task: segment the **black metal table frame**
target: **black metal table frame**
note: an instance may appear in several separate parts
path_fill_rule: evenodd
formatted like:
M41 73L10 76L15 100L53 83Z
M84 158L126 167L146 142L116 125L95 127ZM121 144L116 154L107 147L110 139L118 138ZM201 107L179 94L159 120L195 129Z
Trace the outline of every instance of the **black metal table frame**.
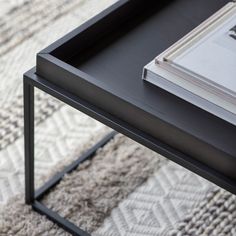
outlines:
M116 133L115 131L106 136L99 142L61 172L57 174L39 189L35 192L34 179L34 98L34 87L39 89L69 105L121 133L125 135L156 152L207 179L230 191L234 191L234 182L224 177L206 166L173 148L143 132L133 127L129 124L108 113L78 97L68 92L35 74L35 68L34 68L24 74L24 122L25 144L25 198L26 204L32 205L33 209L42 214L47 216L51 220L73 235L82 236L88 236L89 234L76 226L72 223L65 219L55 212L51 210L44 205L40 201L44 195L58 183L59 183L65 174L74 170L80 163L89 158L92 158L98 148L106 144L109 140L113 138Z
M24 120L25 154L25 198L26 204L32 205L33 209L42 214L47 216L48 218L73 235L84 236L88 236L89 234L76 226L72 223L50 209L42 203L40 201L44 195L50 191L54 186L60 182L64 175L71 172L78 167L79 164L86 160L93 157L98 149L104 146L107 142L113 138L116 133L115 130L111 132L104 137L97 143L84 153L76 160L66 167L60 172L56 174L41 187L35 192L34 173L35 168L34 165L34 87L36 87L74 107L83 109L83 104L75 103L71 101L69 97L64 95L58 91L57 91L46 86L44 87L36 81L27 76L24 76Z

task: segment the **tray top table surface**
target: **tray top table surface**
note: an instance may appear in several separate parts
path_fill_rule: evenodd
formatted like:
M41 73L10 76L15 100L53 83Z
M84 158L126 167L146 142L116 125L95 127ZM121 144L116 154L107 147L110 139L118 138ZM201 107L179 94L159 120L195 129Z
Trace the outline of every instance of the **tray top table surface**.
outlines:
M234 181L236 177L236 148L235 144L236 132L236 127L189 103L147 82L141 80L142 68L157 55L179 39L228 2L227 0L197 0L157 1L150 1L151 6L147 6L147 1L140 0L130 1L123 0L112 6L91 20L40 52L37 56L36 74L41 81L45 80L99 108L108 114L152 137L187 155L212 169L213 172Z

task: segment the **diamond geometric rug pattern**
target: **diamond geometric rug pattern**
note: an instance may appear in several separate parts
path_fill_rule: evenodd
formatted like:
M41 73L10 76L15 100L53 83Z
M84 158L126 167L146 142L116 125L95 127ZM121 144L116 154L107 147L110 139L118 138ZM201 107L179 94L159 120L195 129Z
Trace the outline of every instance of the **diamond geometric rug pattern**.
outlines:
M124 200L112 211L111 216L107 218L102 226L97 231L93 233L93 236L159 236L168 235L168 233L186 214L189 211L199 202L204 199L207 193L212 190L213 186L212 184L202 178L171 162L168 162L168 164L164 165L151 177L143 185L139 187Z
M23 94L22 79L23 73L35 65L35 59L36 53L49 44L71 30L114 2L110 0L104 0L95 5L93 0L73 0L69 1L65 0L50 1L42 0L23 0L19 1L10 1L1 6L5 7L0 18L0 22L1 26L0 31L0 108L0 205L5 204L8 199L16 194L24 191L24 180L23 131ZM83 145L102 125L80 113L75 111L71 108L67 108L61 102L42 92L36 89L35 98L36 144L36 180L47 173L56 163L63 159L79 145Z
M35 65L35 56L37 52L116 1L114 0L59 0L55 1L39 0L14 0L10 1L0 1L0 84L0 207L5 205L8 200L24 191L24 173L22 91L22 74ZM129 188L125 189L125 186L114 186L118 190L123 189L126 198L120 202L118 206L113 209L110 216L106 218L101 227L97 228L92 235L97 236L147 236L168 235L171 231L175 236L188 235L235 235L236 218L235 203L235 197L223 190L219 190L214 185L177 165L167 161L149 179L136 189ZM62 162L75 158L75 151L86 145L98 134L109 132L102 124L64 105L57 100L36 89L36 110L35 114L36 122L36 182L38 186L50 174L54 173ZM54 235L69 235L54 226L57 230L51 232L61 232ZM22 234L15 228L14 235L31 235L35 233ZM34 226L29 220L25 223L34 231ZM122 149L123 154L127 156L125 145ZM22 202L20 210L27 208ZM216 227L220 219L224 222ZM27 207L30 218L32 212ZM0 235L12 235L1 232ZM43 219L37 215L39 222ZM0 211L0 230L1 228L1 215ZM47 223L42 225L52 224L44 219ZM134 162L132 169L138 163ZM109 170L110 175L113 170ZM23 195L19 195L21 200ZM210 216L214 212L214 217ZM44 235L48 235L45 230ZM12 208L14 212L14 204Z

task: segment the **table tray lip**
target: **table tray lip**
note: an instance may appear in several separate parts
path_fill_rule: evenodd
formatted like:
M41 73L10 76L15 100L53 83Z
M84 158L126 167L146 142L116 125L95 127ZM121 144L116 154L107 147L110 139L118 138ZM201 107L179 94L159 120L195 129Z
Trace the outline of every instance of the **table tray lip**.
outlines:
M38 53L38 57L41 57L47 60L47 61L59 66L61 68L62 68L69 73L71 73L79 78L80 78L111 94L122 100L127 101L125 102L129 101L130 104L149 113L154 116L156 116L154 111L157 111L153 107L145 103L145 107L141 107L137 105L135 99L134 99L123 92L122 97L114 90L113 90L105 83L83 71L79 69L68 63L67 63L52 55L47 53ZM172 125L175 125L171 123L173 122L167 122L162 116L158 116L158 118ZM164 113L160 112L159 114L161 115Z

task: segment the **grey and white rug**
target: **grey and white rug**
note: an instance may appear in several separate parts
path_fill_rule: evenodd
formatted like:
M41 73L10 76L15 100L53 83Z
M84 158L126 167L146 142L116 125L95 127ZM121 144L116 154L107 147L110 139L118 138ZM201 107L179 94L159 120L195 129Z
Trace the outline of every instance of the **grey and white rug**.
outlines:
M37 52L55 40L74 28L112 3L111 0L98 1L101 3L93 4L97 1L89 0L84 1L80 0L60 0L54 1L40 0L34 0L8 1L0 0L1 7L6 8L5 12L0 16L0 123L0 205L5 203L10 196L23 191L23 168L24 164L23 155L23 120L22 77L23 73L35 65L35 56ZM103 125L65 106L57 100L42 92L36 90L36 110L35 114L36 122L36 145L37 177L47 173L57 162L65 158L69 152L79 145L87 142L92 134L100 129Z
M94 159L86 162L73 172L65 177L44 199L45 204L95 236L154 236L171 235L175 236L222 235L236 235L236 201L235 196L219 188L198 176L182 168L159 155L121 135L117 135L114 139L98 151ZM24 204L24 167L23 144L22 88L22 75L26 70L35 65L35 55L38 51L116 1L114 0L9 0L0 0L0 155L0 236L11 235L68 235L67 233ZM48 178L73 160L110 130L98 122L66 106L40 91L36 91L36 180L38 186Z

